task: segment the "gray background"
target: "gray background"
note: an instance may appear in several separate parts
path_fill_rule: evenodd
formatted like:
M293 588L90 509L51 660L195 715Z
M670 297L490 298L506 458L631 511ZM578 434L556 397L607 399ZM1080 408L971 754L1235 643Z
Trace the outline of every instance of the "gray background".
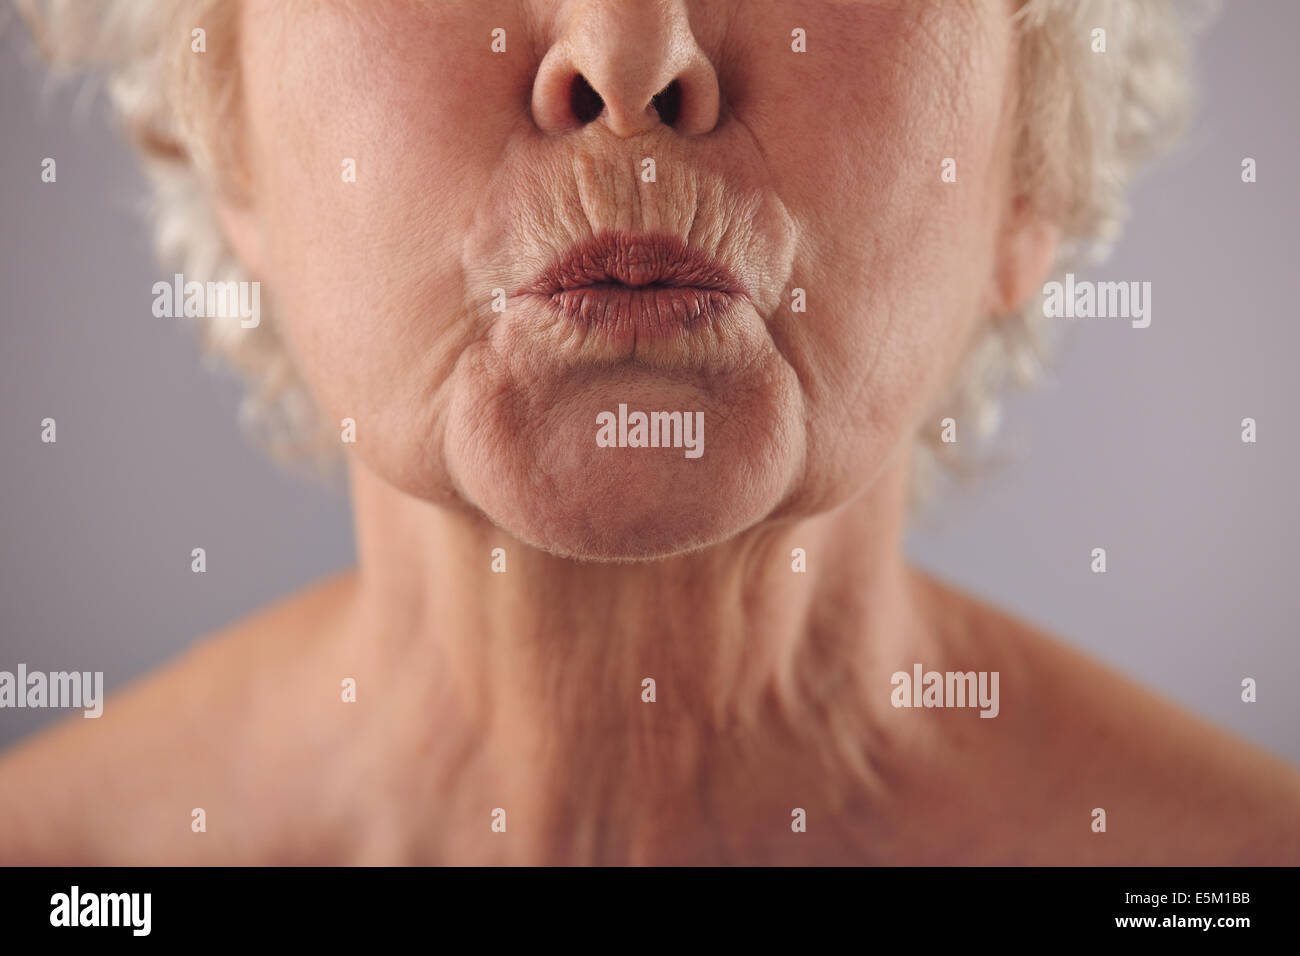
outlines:
M1184 148L1148 172L1135 190L1133 223L1100 278L1153 282L1152 327L1136 331L1120 320L1076 320L1058 351L1048 382L1033 392L1009 394L998 464L930 507L909 537L908 553L938 574L1052 630L1204 716L1300 762L1300 646L1297 642L1300 448L1294 419L1300 334L1295 312L1300 189L1297 185L1300 4L1290 0L1253 0L1229 4L1200 46L1202 110ZM141 212L145 190L134 162L99 101L70 87L50 96L15 24L0 29L0 209L0 668L102 670L112 691L205 635L353 561L349 512L343 494L282 473L241 437L236 421L238 383L203 366L186 323L150 317L151 286L159 277ZM0 747L61 715L58 711L0 710ZM1243 155L1258 159L1260 183L1243 186L1238 173ZM1238 423L1247 415L1259 421L1259 444L1241 444ZM1109 573L1090 573L1090 550L1107 548ZM39 182L40 160L57 159L58 185ZM1241 677L1259 681L1259 702L1240 702ZM57 418L58 444L40 443L39 422ZM207 548L208 573L190 572L190 550Z

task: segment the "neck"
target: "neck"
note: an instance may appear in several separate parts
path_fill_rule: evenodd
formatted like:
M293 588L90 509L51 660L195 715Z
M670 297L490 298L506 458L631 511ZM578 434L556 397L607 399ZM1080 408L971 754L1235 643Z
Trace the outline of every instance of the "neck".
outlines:
M693 828L707 833L708 857L728 856L728 845L764 846L788 835L792 808L860 801L880 785L871 769L871 751L887 721L891 672L908 666L924 640L900 547L907 471L899 466L846 506L811 519L768 523L702 552L641 564L593 564L558 558L521 544L482 519L408 498L360 467L352 473L360 573L349 629L354 657L384 691L388 725L423 728L430 790L480 816L475 826L489 835L488 809L505 808L512 840L503 858L650 858L669 820L677 839ZM695 840L688 856L704 852Z

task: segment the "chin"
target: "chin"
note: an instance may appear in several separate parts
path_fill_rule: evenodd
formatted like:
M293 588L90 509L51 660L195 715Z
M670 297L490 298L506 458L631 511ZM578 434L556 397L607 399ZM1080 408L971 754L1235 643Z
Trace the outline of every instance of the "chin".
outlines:
M621 402L596 389L561 398L533 421L519 422L523 410L487 421L479 414L450 422L446 461L461 496L496 525L523 543L559 556L590 561L643 561L673 556L721 543L770 516L788 494L802 463L804 445L795 407L777 401L722 404L691 389L617 389Z

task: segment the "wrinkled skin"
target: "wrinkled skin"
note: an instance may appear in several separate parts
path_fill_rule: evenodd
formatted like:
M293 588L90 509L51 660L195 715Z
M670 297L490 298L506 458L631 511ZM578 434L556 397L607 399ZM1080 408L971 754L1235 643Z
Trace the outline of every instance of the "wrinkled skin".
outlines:
M901 555L911 445L983 322L1018 305L1041 280L1055 241L1010 180L1015 66L1010 6L998 0L923 3L919 0L554 0L478 2L247 0L242 20L245 195L226 195L220 219L237 252L273 294L292 354L331 420L355 419L358 441L349 447L359 569L234 626L107 705L101 720L72 720L5 757L0 773L0 862L374 863L1300 863L1300 780L1290 768L1164 702L1018 621L908 569ZM727 315L688 334L627 339L561 321L522 290L572 243L608 233L666 233L718 259L743 287ZM595 415L618 406L704 412L706 451L695 461L674 450L597 448ZM1002 698L996 719L965 709L895 709L890 675L925 668L999 672ZM584 123L567 91L581 73L603 106ZM652 105L674 80L682 98L670 127ZM1091 831L1093 807L1109 812L1109 833ZM207 810L207 833L190 831L193 807ZM807 53L791 52L793 29L806 30ZM496 27L506 29L506 53L489 50ZM639 178L645 157L656 160L656 182ZM957 182L939 177L947 157L957 160Z
M660 556L719 542L769 517L813 514L859 493L910 439L978 324L1027 282L1019 241L1034 229L1007 230L1013 199L1004 131L1011 52L1009 20L997 2L957 10L908 2L745 4L730 2L427 4L407 0L325 11L303 32L283 4L253 3L243 25L252 203L228 217L240 246L276 292L295 354L331 417L358 421L357 457L384 480L419 498L475 508L515 537L561 554L600 558ZM736 313L706 332L622 348L546 317L516 292L570 244L603 232L669 233L713 255L739 277L746 294ZM595 416L623 401L633 408L704 411L708 452L692 463L670 454L608 454L594 444ZM584 126L573 113L568 92L577 73L601 94L606 111ZM651 106L651 96L675 80L681 91L681 117L668 127ZM960 158L958 184L939 179L944 157ZM331 174L346 156L357 160L356 183ZM793 28L811 31L806 54L791 51ZM488 49L495 27L506 29L506 53ZM490 310L494 288L510 294L505 313ZM791 311L794 289L805 290L807 312ZM656 182L640 178L646 156L656 163Z

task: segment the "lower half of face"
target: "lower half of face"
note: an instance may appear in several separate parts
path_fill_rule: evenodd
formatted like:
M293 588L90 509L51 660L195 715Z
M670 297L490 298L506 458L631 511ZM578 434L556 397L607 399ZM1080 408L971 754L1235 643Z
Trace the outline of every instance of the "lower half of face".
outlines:
M410 496L479 513L527 544L566 556L603 560L659 558L716 543L768 519L825 511L860 492L911 436L954 368L976 324L996 227L996 134L1005 68L999 31L973 13L925 13L901 1L782 5L686 4L700 49L713 66L723 105L708 131L687 136L667 125L619 137L598 121L560 133L536 127L529 90L563 17L533 18L513 3L514 59L485 52L454 76L421 52L420 36L437 36L442 47L487 48L491 34L467 6L391 2L379 5L366 33L350 31L342 14L317 13L273 83L248 76L246 96L268 257L264 265L294 357L329 416L356 420L355 453L365 466ZM790 50L793 25L818 38L818 56ZM959 158L957 184L943 178L945 158ZM258 61L257 40L246 40L245 65ZM354 159L354 181L339 174Z

